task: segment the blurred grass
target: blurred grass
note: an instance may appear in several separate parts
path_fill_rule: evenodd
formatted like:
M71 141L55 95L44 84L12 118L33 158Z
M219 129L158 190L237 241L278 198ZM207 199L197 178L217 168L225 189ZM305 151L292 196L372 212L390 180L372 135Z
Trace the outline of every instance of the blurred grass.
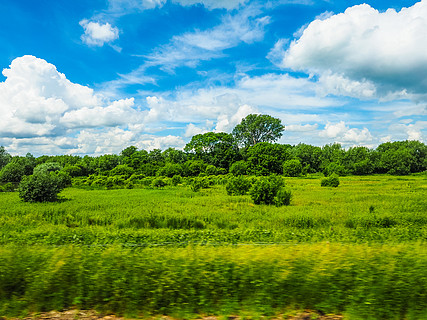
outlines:
M186 318L193 314L214 314L219 315L244 314L273 315L289 309L310 309L325 313L341 313L352 319L427 319L427 178L423 175L403 177L380 175L363 177L342 177L339 188L321 188L319 177L286 179L286 185L293 191L293 199L290 206L279 207L253 204L249 196L228 196L223 185L195 192L184 186L153 189L88 190L70 188L62 191L62 202L32 204L21 202L16 193L0 193L0 315L24 315L34 312L72 308L93 308L134 317L161 313Z
M246 313L275 315L287 308L307 308L324 313L343 313L350 319L424 319L427 314L427 249L423 244L380 245L316 243L282 246L238 246L206 247L125 249L113 245L107 249L67 246L58 248L5 246L0 249L0 314L14 314L71 308L85 309L94 308L106 312L114 312L120 315L137 316L156 314L233 314Z

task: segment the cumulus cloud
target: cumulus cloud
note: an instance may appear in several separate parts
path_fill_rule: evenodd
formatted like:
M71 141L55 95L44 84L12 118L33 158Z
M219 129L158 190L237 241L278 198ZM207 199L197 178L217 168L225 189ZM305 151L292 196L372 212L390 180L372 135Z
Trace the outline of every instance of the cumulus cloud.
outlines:
M57 71L56 67L42 59L27 55L14 59L8 69L2 70L6 80L0 84L0 136L12 148L23 148L31 142L36 145L49 144L50 152L57 152L62 149L81 150L89 148L86 141L90 141L85 134L89 128L102 127L107 131L112 130L120 126L126 132L129 125L141 123L143 115L137 111L133 98L114 101L110 101L87 87L70 82L65 75ZM81 140L69 138L71 136L84 136ZM76 148L77 144L83 146ZM45 150L41 146L39 150Z
M398 12L391 8L384 12L380 12L366 4L359 5L348 8L345 12L311 22L303 32L300 38L292 42L289 48L284 52L280 65L284 68L289 68L320 75L325 88L334 94L340 94L367 98L375 96L380 98L391 99L412 96L424 99L427 86L427 0L423 0L408 8L404 8ZM275 50L276 56L280 51L280 43Z
M344 121L340 121L339 123L327 123L323 131L318 134L322 137L326 137L332 139L333 139L337 142L342 142L346 144L350 143L362 145L372 141L373 138L370 132L367 128L360 129L356 128L350 128L346 125Z
M102 24L98 22L89 21L85 19L80 21L80 25L84 28L84 33L81 37L81 40L88 45L93 46L102 46L106 43L111 42L119 38L119 32L118 28L112 26L108 23Z

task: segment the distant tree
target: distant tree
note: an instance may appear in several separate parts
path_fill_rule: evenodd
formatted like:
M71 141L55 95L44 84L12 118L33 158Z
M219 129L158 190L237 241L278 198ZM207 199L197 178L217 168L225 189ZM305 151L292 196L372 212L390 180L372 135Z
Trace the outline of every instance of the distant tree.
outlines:
M5 149L3 146L0 146L0 170L5 166L11 161L12 157Z
M137 147L133 146L130 146L128 147L123 150L122 150L120 155L123 157L131 157L136 151L137 153Z
M335 143L333 144L328 144L322 147L322 151L320 157L321 162L320 167L321 170L325 170L331 162L340 165L342 165L345 154L345 151L339 143Z
M238 148L233 136L230 134L222 132L217 133L213 132L208 132L204 134L198 134L192 137L191 141L185 146L184 150L187 152L194 153L197 159L202 159L205 163L213 165L217 167L228 169L231 163L238 159Z
M181 164L188 160L188 156L187 155L184 151L175 149L173 148L169 148L165 150L162 154L166 162L178 164Z
M288 160L284 162L283 167L283 175L290 177L296 177L301 176L302 172L302 167L301 162L297 159L291 159L293 160Z
M281 124L281 120L268 115L250 114L242 120L241 123L236 126L233 130L232 133L236 140L239 144L245 147L253 146L261 142L274 142L280 138L285 128L285 126Z
M16 183L20 182L23 176L32 174L34 168L36 163L35 159L32 155L28 153L25 157L13 157L11 161L5 166L4 166L0 172L0 182L11 182Z
M344 156L343 162L346 169L348 171L352 174L359 175L367 175L372 173L374 169L374 163L372 157L372 151L365 147L353 147L348 149Z
M248 173L258 175L282 174L283 170L283 162L287 160L291 159L290 151L291 147L290 145L276 144L266 142L262 142L250 147L249 147L247 151L247 155Z
M230 168L229 169L229 173L230 173L236 176L241 175L247 175L248 165L243 159L232 164Z
M33 171L33 174L36 174L40 172L56 172L61 170L62 168L62 167L59 163L55 162L45 162L47 163L40 164L35 167Z
M321 157L322 153L322 149L319 147L306 144L298 144L297 146L293 147L292 152L292 156L300 160L301 163L305 172L312 173L320 171Z

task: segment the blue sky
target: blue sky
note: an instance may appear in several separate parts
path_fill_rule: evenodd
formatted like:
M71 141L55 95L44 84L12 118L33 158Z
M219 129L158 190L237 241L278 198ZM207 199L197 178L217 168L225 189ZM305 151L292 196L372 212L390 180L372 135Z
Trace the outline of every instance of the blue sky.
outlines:
M235 0L129 0L55 1L5 0L0 3L0 106L0 142L11 154L60 154L95 155L119 152L131 144L141 149L181 148L196 134L210 131L229 132L249 113L262 113L278 117L287 128L280 143L323 145L337 141L346 147L359 145L373 147L383 142L408 139L427 141L427 1L355 1L273 0L269 1Z

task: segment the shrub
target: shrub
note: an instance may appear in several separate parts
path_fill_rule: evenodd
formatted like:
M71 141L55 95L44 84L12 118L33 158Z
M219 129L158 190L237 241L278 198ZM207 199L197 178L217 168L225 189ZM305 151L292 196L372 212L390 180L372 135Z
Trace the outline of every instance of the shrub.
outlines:
M279 190L284 185L283 181L281 177L272 175L273 176L262 177L255 182L250 189L249 192L250 195L255 204L273 204Z
M340 175L338 176L343 176L347 174L346 168L341 164L334 162L333 162L329 164L328 165L323 172L325 175L326 176L330 176L333 174Z
M20 163L16 161L11 161L13 162L9 162L6 166L4 166L0 172L0 182L16 182L14 183L20 182L23 176L25 175L24 168Z
M179 175L174 175L172 178L172 185L176 186L182 182L182 177Z
M226 190L228 195L245 195L249 190L251 186L251 181L243 175L240 175L236 177L231 177L226 185Z
M324 187L338 187L339 183L340 183L338 175L334 174L331 175L331 176L324 178L321 181L321 186Z
M302 167L301 163L298 159L294 159L292 160L288 160L284 162L283 167L283 175L291 177L296 177L301 175L302 173Z
M15 189L15 185L13 183L9 182L7 183L6 183L2 185L0 185L0 192L13 192Z
M28 202L50 202L58 200L58 196L59 192L63 190L64 184L60 176L59 176L53 172L40 172L33 175L25 176L22 180L19 186L19 196L23 201Z
M205 173L208 175L214 175L218 174L218 169L213 165L208 165L205 170Z
M160 178L157 178L152 181L152 186L157 188L161 188L166 186L166 182L164 180Z
M196 192L203 188L208 188L213 184L213 180L212 180L208 177L197 177L193 179L192 178L190 185L191 190L195 192Z
M242 175L246 175L247 173L247 164L245 161L241 160L242 161L238 161L232 164L229 170L230 173L236 176Z
M36 174L50 172L56 172L62 169L61 165L59 163L55 162L46 162L48 163L43 163L36 166L33 171L33 174Z
M126 178L126 179L132 176L133 173L134 175L134 170L133 168L128 166L129 165L119 165L110 171L110 175L113 176L125 176Z
M282 188L280 188L277 193L275 198L274 199L274 203L277 207L285 205L290 205L290 202L292 197L292 193L290 190Z

